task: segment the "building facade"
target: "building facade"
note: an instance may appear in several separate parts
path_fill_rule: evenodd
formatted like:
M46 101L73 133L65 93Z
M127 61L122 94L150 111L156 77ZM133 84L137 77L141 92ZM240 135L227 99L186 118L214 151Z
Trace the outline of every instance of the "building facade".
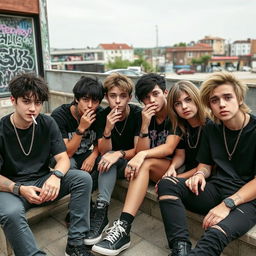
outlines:
M197 59L205 55L207 55L211 56L213 51L213 49L210 45L201 43L199 43L192 46L182 46L166 48L166 58L165 58L167 63L173 63L173 65L189 65L192 63L192 59Z
M127 61L133 62L134 60L134 51L133 47L123 43L114 43L110 44L100 44L98 47L98 48L103 50L105 63L112 62L114 62L116 58L120 58L123 60L129 60Z
M207 44L211 46L213 50L213 52L212 54L216 56L224 56L225 54L225 39L218 37L208 36L206 36L202 39L198 41L201 43Z

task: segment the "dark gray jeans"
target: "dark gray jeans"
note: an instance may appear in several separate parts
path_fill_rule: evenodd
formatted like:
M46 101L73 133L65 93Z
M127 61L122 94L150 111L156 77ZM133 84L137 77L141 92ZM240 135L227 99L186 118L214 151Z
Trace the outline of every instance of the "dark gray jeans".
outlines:
M110 203L112 193L114 189L116 182L117 179L124 179L124 171L126 167L128 161L124 158L120 158L116 163L112 165L108 171L99 174L98 179L98 195L97 200L101 201L105 201L109 203Z
M0 222L5 234L11 245L14 251L16 256L46 255L43 251L39 250L24 213L29 209L38 206L31 204L23 198L7 192L0 192ZM68 233L68 243L75 245L82 244L85 237L86 233L90 228L90 202L92 183L91 176L86 172L79 170L70 169L61 182L61 187L58 198L55 201L68 194L71 194L70 202L69 206L70 210L70 227ZM33 182L23 182L23 185L31 185L41 187L50 175L49 174ZM50 204L49 202L42 205Z

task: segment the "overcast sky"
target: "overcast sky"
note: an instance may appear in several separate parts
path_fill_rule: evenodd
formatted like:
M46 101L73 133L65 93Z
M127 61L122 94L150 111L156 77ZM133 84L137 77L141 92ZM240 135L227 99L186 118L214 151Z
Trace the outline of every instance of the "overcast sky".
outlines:
M252 38L256 39L256 0L216 0L212 1L208 0L47 0L50 46L56 48L83 48L88 46L95 47L101 43L126 43L135 47L156 47L156 24L158 27L158 46L170 46L179 42L185 42L196 41L203 38L206 35L218 36L230 41Z

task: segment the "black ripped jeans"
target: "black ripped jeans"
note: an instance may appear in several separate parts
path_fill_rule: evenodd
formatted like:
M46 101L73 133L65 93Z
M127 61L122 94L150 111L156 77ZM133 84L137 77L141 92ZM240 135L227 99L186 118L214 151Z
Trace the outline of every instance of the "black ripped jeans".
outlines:
M185 179L177 178L179 182L175 182L171 177L166 179L162 179L158 184L158 197L169 195L177 197L179 199L167 199L159 200L160 207L166 234L171 249L175 240L185 241L189 242L189 235L187 227L185 208L193 212L205 215L214 207L221 203L223 199L235 193L238 190L231 191L217 185L210 181L206 185L205 190L200 192L198 196L191 192L185 184ZM220 255L228 243L244 234L256 224L256 200L253 201L240 205L227 216L227 217L217 224L226 234L215 228L210 228L206 230L204 234L198 242L196 246L188 255L205 256L215 256Z

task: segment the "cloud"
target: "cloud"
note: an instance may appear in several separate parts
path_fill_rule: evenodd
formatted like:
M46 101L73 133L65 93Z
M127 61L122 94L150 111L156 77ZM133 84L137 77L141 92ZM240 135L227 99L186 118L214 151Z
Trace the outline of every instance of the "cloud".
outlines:
M51 47L83 47L90 46L94 47L101 43L121 42L136 46L145 47L154 47L156 44L156 24L158 28L159 45L165 46L174 44L181 41L185 42L196 41L202 38L206 35L220 36L228 40L234 40L252 38L256 38L254 25L254 21L256 6L256 1L232 0L217 0L213 1L197 0L162 0L158 1L152 0L146 0L142 1L134 0L125 1L115 0L107 0L109 1L97 0L92 1L86 0L47 0L48 16Z

